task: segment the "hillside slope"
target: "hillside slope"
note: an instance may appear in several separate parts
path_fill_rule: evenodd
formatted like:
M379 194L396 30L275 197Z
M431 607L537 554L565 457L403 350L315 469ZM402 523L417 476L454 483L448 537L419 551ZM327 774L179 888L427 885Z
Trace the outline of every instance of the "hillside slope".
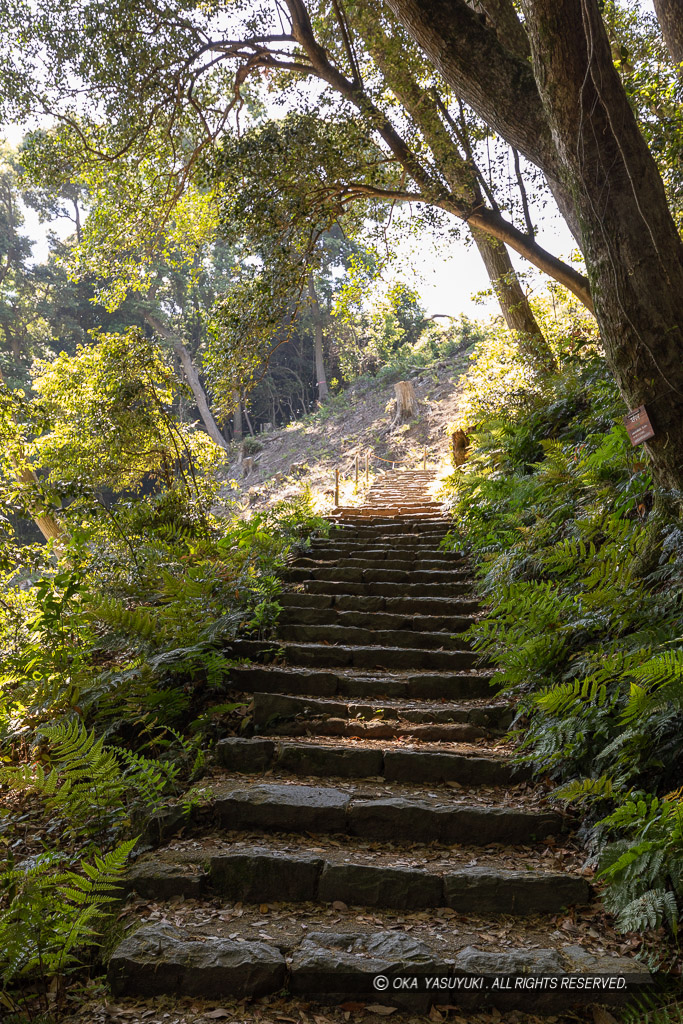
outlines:
M416 366L409 370L386 370L375 378L367 376L358 380L314 413L279 430L246 439L244 462L239 447L233 445L225 482L232 481L233 493L244 508L257 510L299 491L303 482L311 486L322 510L333 505L335 468L339 468L342 480L341 499L346 504L357 503L364 490L365 452L369 453L369 478L392 467L393 460L414 469L421 465L425 451L430 467L449 467L450 436L449 425L458 421L460 397L460 379L468 364L469 347L450 357L421 368ZM391 427L394 411L394 383L405 378L412 382L419 402L419 415L412 421L401 426ZM358 494L354 494L355 461L357 454L361 464L361 486Z

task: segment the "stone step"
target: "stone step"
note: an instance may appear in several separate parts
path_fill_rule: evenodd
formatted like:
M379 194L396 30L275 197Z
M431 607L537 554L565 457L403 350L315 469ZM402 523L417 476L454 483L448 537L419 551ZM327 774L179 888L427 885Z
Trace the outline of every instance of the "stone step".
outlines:
M363 552L347 556L331 555L327 553L316 552L311 555L300 555L293 558L288 564L295 567L324 568L334 567L341 569L355 568L400 571L411 573L429 571L454 573L457 577L472 579L471 567L454 564L452 560L438 557L430 558L399 558L396 553L380 556L370 556Z
M393 505L389 503L372 506L345 507L339 506L335 511L334 517L338 518L342 517L349 522L358 519L368 519L373 520L398 517L405 520L418 517L422 519L427 515L436 511L441 508L441 503L435 502L426 502L413 504L406 503Z
M390 544L398 548L402 545L419 548L426 547L439 548L448 534L449 530L436 528L418 532L412 529L390 531L384 528L340 526L330 533L330 538L335 542L354 543L362 547L383 546Z
M448 907L459 913L506 915L555 914L567 908L588 903L592 897L592 888L584 878L575 875L529 870L513 870L494 865L457 867L438 872L393 863L395 856L382 864L372 863L362 856L324 857L303 845L295 851L285 851L262 842L255 846L239 846L210 856L207 867L166 859L141 859L128 871L125 889L149 900L213 898L220 897L245 903L294 902L344 903L352 906L390 908L410 911Z
M362 798L354 795L353 791L330 787L264 783L240 787L228 785L214 790L214 814L219 826L230 829L249 829L293 833L343 833L368 839L390 841L403 834L415 841L488 846L493 843L526 844L538 843L563 831L563 818L556 812L449 802L437 798L395 797Z
M302 625L317 624L321 626L333 625L355 627L364 629L414 631L433 633L446 631L452 633L465 631L476 621L473 616L444 615L440 616L416 614L410 615L378 611L348 611L343 609L314 607L288 604L278 618L278 626L293 624Z
M246 666L235 666L230 671L231 686L243 693L265 690L292 695L358 697L376 699L391 697L432 700L436 699L459 700L489 698L498 688L491 685L491 672L474 671L455 673L414 673L396 674L383 672L370 674L348 669L338 672L332 669L306 668L298 666L250 664Z
M426 559L431 560L442 559L458 566L468 564L458 552L444 550L437 546L428 547L414 543L400 545L396 542L389 542L384 546L380 546L377 542L373 542L366 546L361 547L356 541L350 540L346 541L328 540L312 541L307 555L316 559L320 558L353 557L367 557L374 560L385 560L394 557L413 562L417 559Z
M233 656L266 661L281 658L289 664L316 667L353 667L363 669L381 668L402 670L417 669L443 671L481 667L485 664L477 653L461 650L433 650L429 649L370 646L347 646L328 644L235 640L230 646Z
M503 704L499 705L417 704L405 701L360 702L256 692L254 696L253 723L256 729L287 736L308 735L386 739L399 737L426 742L444 741L453 742L470 742L487 736L500 735L508 730L514 716L510 708Z
M332 594L398 597L415 599L454 596L452 597L464 596L472 600L476 597L471 582L442 583L378 582L373 581L353 582L337 579L308 579L302 580L306 592L313 594Z
M274 995L285 988L294 998L334 1005L348 1001L395 1006L414 1013L426 1014L432 1005L456 1005L463 1010L527 1010L532 997L534 1014L564 1012L569 1008L595 1002L595 988L588 988L577 975L628 977L635 983L646 984L651 978L640 964L622 957L591 953L579 946L552 945L552 941L498 950L449 940L443 933L420 929L418 934L357 921L352 911L338 913L336 931L323 911L307 914L305 933L286 920L277 923L265 921L257 909L245 909L239 921L241 935L236 936L234 919L193 928L191 923L175 924L168 920L150 921L132 928L117 946L109 960L108 979L113 995L146 998L166 996L219 1001ZM624 993L607 988L598 995L602 1005L622 1001ZM403 991L391 978L413 976L418 987ZM542 983L531 989L535 976L555 976L558 982L554 988ZM493 976L510 976L509 985L492 985ZM377 976L387 977L387 991L377 990ZM170 906L162 905L163 918L176 916ZM425 980L437 976L443 979L438 986ZM515 984L515 978L527 979L524 987ZM544 936L538 931L530 933L538 940Z
M277 601L283 608L318 609L322 611L332 609L342 612L353 612L363 614L374 612L383 612L394 615L434 616L443 618L452 617L460 617L469 618L481 608L480 603L477 599L467 598L427 598L377 597L354 595L329 595L305 593L301 591L279 593Z
M378 567L356 568L330 567L315 565L308 567L287 567L283 576L290 582L302 582L306 580L330 581L354 583L372 582L385 583L447 585L467 583L473 589L474 582L469 571L458 569L436 570L403 570L385 569Z
M298 716L343 718L376 721L381 716L382 721L400 720L404 722L425 723L451 722L476 725L489 728L508 729L514 711L507 703L460 702L456 703L413 701L390 698L380 702L354 699L338 700L260 691L254 691L254 724L262 727L275 718L281 719L294 718Z
M417 648L429 650L458 651L469 651L469 643L457 635L452 636L450 632L407 629L406 630L392 629L387 630L356 626L344 623L323 625L287 624L278 624L278 638L284 642L340 644L344 646L377 646L385 648Z
M420 749L398 746L335 745L258 737L229 737L219 740L216 746L216 758L227 770L245 773L263 772L272 769L296 775L345 778L383 778L390 782L425 783L453 782L470 786L508 786L530 779L530 771L527 766L515 765L505 758Z

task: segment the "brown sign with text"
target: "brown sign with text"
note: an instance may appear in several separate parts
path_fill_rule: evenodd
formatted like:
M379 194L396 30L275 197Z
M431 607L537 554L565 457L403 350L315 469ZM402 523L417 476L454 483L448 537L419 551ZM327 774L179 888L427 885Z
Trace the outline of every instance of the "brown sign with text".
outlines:
M631 441L632 445L635 446L653 437L654 432L645 407L642 405L637 408L629 412L624 418L624 422Z

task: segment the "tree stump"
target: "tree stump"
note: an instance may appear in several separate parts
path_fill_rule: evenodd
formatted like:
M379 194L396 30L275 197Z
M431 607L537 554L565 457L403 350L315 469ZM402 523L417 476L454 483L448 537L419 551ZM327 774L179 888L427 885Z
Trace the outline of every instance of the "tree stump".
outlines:
M457 429L452 434L452 451L453 463L456 467L465 463L467 459L467 451L469 447L469 438L465 431L461 429Z
M419 408L414 388L412 383L408 381L403 381L395 383L396 412L391 427L401 424L418 415Z

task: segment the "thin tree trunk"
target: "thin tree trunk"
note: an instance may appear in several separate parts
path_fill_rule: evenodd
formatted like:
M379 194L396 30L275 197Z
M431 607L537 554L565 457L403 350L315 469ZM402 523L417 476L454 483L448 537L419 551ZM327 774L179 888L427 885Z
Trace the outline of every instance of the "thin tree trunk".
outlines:
M308 282L308 290L312 309L314 326L314 344L315 366L319 402L322 404L329 394L325 371L323 348L323 333L321 313L313 276L311 273Z
M520 350L536 367L548 372L557 371L557 364L553 354L536 320L515 272L508 252L503 243L479 231L473 231L473 236L500 305L507 326L517 339Z
M239 444L241 444L243 437L242 408L241 395L236 391L233 396L234 403L233 424L233 440Z
M483 205L477 178L477 167L459 148L445 126L433 95L421 88L411 73L408 55L402 51L400 41L383 33L377 4L362 3L356 22L367 47L395 96L419 128L433 155L435 161L453 193L470 205ZM543 372L557 369L554 357L535 318L525 294L522 289L504 243L480 229L472 227L473 235L508 327L518 338L520 348ZM524 34L513 8L507 15L513 18L520 33ZM505 11L505 0L496 0L496 10Z
M567 287L592 311L592 301L587 279L575 269L545 250L536 240L507 221L500 211L463 203L444 193L443 184L417 156L381 109L377 107L359 82L348 79L331 63L324 47L317 41L305 5L299 0L285 0L292 19L292 34L305 51L315 74L343 96L373 122L373 127L420 190L421 201L436 205L501 240L539 269ZM527 76L535 88L528 64L510 56L517 78ZM372 186L356 186L355 194L378 195ZM534 132L525 131L525 145L512 144L526 155L526 146ZM464 8L485 34L480 18L462 2ZM572 205L568 201L559 209L568 219L571 215ZM554 186L550 167L546 172L550 188ZM543 116L542 106L536 94L539 117ZM510 74L501 76L503 81L516 77ZM508 109L509 105L498 97L500 105ZM415 194L409 191L403 198L414 198ZM397 0L390 0L391 5L402 6ZM505 63L507 51L501 51ZM552 146L552 138L546 130L546 134ZM559 204L563 198L556 195ZM570 219L570 228L576 230Z
M251 437L254 437L254 432L250 418L247 410L246 405L243 405L243 410L244 416L246 420L249 431Z
M64 528L55 517L47 513L39 515L32 515L33 520L40 530L46 540L52 540L58 552L67 536ZM17 477L20 482L31 487L39 483L37 475L29 466L24 465L12 454L11 458ZM5 386L4 378L0 370L0 386Z
M207 432L214 442L222 448L226 448L226 442L214 419L205 393L189 352L179 336L163 324L161 320L150 313L145 313L144 318L156 333L172 343L174 353L179 360L183 368L184 375L192 392L202 421Z
M679 76L683 77L683 0L653 0L655 10L662 32L663 38L678 72Z

